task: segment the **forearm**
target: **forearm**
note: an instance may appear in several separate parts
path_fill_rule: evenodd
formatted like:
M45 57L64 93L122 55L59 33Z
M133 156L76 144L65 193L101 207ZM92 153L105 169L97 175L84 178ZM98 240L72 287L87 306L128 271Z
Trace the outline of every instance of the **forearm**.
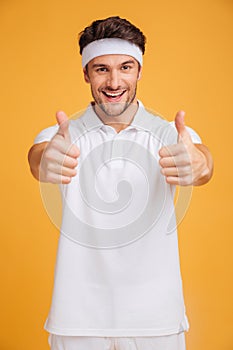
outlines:
M200 177L192 184L195 186L200 186L206 184L211 178L213 174L213 159L211 154L208 148L203 144L195 144L195 146L204 156L206 160L206 165L205 169Z
M40 164L43 153L48 143L49 142L41 142L43 143L36 144L31 147L28 154L28 160L30 167L31 172L34 177L38 180L39 180L40 168Z

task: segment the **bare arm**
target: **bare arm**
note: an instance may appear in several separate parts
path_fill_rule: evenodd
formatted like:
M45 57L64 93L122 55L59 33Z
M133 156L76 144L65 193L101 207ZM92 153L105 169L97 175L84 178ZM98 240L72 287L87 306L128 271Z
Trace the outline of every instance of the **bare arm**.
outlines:
M39 181L39 172L40 164L43 153L45 149L48 144L48 142L41 142L43 143L36 144L31 147L28 154L28 160L30 167L31 172L34 177Z

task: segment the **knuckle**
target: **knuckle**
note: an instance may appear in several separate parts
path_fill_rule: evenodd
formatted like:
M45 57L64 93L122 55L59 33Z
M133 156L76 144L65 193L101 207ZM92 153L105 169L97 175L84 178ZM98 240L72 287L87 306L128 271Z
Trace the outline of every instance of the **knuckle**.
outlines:
M71 169L69 173L69 175L73 177L76 176L77 173L75 169Z
M51 140L50 145L50 147L57 148L60 146L61 142L61 141L58 135L57 135Z
M76 167L78 164L78 162L74 159L70 161L69 164L69 168L72 169L76 168Z
M160 169L161 174L166 175L166 169L162 168L163 169Z
M69 177L63 177L61 183L64 184L69 184L71 182L71 178Z
M59 160L59 164L63 165L63 167L65 163L68 162L68 156L65 154L60 154Z
M160 166L163 166L163 159L161 158L160 157L159 162Z
M158 152L161 157L164 155L165 149L163 146L159 151L160 152Z
M74 157L79 157L80 153L80 151L78 147L74 144L72 144L69 150L70 155Z
M52 161L55 157L55 154L53 149L52 148L48 148L44 154L43 157L44 160L48 162Z

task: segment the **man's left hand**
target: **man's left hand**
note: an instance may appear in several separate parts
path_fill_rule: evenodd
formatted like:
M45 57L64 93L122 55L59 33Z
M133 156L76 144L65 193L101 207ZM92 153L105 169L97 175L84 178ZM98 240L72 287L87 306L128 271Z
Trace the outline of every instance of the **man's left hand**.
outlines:
M185 126L184 122L184 118L185 112L180 111L176 114L175 121L175 125L178 133L178 137L177 144L170 145L165 147L163 147L159 150L160 160L159 162L161 167L162 167L161 172L166 178L167 183L174 185L188 186L191 185L199 185L203 184L207 182L211 176L207 156L206 157L207 148L203 150L198 149L203 145L194 144L188 131Z

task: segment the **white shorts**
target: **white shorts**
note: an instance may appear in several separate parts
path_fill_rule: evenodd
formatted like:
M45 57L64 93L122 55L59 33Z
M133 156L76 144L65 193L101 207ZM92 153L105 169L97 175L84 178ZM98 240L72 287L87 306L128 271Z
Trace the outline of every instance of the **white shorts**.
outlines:
M180 333L166 336L142 337L99 337L77 336L63 336L52 334L49 335L49 343L51 347L51 350L185 350L185 331Z

